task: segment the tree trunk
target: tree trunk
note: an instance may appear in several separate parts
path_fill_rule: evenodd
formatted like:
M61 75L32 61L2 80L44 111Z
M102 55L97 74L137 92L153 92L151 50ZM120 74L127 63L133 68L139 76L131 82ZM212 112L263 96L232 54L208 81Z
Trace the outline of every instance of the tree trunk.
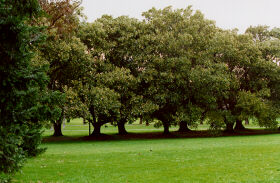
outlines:
M242 123L242 120L236 120L236 124L234 129L237 130L245 130L245 128Z
M54 133L53 136L58 136L56 137L60 136L63 136L61 126L63 125L60 123L54 122L53 125L54 129Z
M63 136L62 131L62 125L64 118L64 108L62 108L62 112L58 120L53 122L54 132L53 136Z
M179 132L187 132L191 131L188 127L187 122L184 121L180 122L179 127L178 133Z
M235 131L233 129L234 123L226 123L226 127L225 132L232 133Z
M248 117L245 121L245 125L249 125L249 120Z
M120 120L117 125L118 125L118 134L120 135L124 135L128 133L125 128L125 121L124 120Z
M100 135L101 133L101 127L102 125L98 123L93 123L93 125L94 129L91 135Z
M169 124L167 123L163 123L164 131L163 133L165 134L169 134L170 133L169 130Z
M139 124L143 124L143 118L141 116L140 119Z

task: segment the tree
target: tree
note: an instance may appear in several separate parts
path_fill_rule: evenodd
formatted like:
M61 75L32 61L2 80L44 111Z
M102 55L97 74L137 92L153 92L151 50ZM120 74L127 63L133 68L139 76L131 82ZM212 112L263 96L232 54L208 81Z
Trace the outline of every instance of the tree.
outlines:
M105 87L96 87L89 84L76 83L74 87L67 90L67 92L71 99L79 103L79 108L76 108L75 111L78 115L77 116L85 118L94 128L94 129L91 135L94 136L101 134L101 126L107 123L112 123L118 118L120 105L119 100L118 102L119 97L118 93L117 93L110 89ZM68 93L71 92L72 96Z
M271 127L275 127L275 117L271 115L269 108L271 108L270 101L266 99L270 94L270 87L268 83L271 77L268 70L276 68L264 59L263 60L261 52L250 35L239 35L233 31L222 31L217 33L216 38L213 39L212 48L213 61L218 62L225 63L227 67L227 71L230 76L230 88L227 96L222 96L218 97L217 103L219 107L221 119L223 118L226 125L226 130L232 133L234 124L236 130L243 130L244 128L242 121L252 117L256 118L261 126Z
M42 16L41 19L40 19L36 21L32 21L32 24L43 26L45 26L49 37L54 38L52 37L59 38L67 37L72 36L75 31L80 20L78 19L84 17L82 13L82 8L81 10L80 6L82 2L81 0L39 0L40 5L42 9L45 13L45 16Z
M267 26L262 26L260 25L255 27L251 26L250 27L246 29L245 33L251 34L254 40L254 41L261 42L265 41L270 39L271 35L270 30L269 32L269 27Z
M102 80L98 85L114 90L119 96L119 102L121 105L119 111L119 118L116 118L114 124L118 126L119 134L126 134L125 125L126 123L135 121L144 111L147 112L153 108L147 101L144 101L139 88L139 74L141 72L143 61L141 55L142 53L140 48L139 39L144 30L142 23L135 19L124 16L119 17L114 19L113 17L105 15L91 24L83 24L79 33L79 36L83 42L87 45L90 52L93 58L102 63L108 66L107 69L102 68L98 68L98 79Z
M47 35L47 43L39 45L37 48L38 55L38 59L45 64L49 65L48 76L51 78L48 86L49 91L57 91L65 94L64 87L72 84L72 81L82 78L87 71L87 68L90 64L90 60L87 53L87 49L79 39L75 35L76 30L80 22L79 18L83 16L79 7L82 1L76 0L63 0L53 1L55 0L45 1L41 0L40 4L45 13L44 17L37 21L32 21L31 24L45 26ZM65 117L69 119L74 116L70 116L72 113L67 112L71 106L66 106L67 102L65 100L61 100L57 106L61 108L62 113L59 119L52 121L54 129L54 136L63 136L61 128L63 120Z
M142 93L159 107L150 117L155 118L161 121L164 128L164 133L169 133L169 125L180 125L180 131L188 131L188 125L195 125L201 119L202 113L206 110L212 109L215 101L216 90L223 91L222 87L227 87L224 74L225 65L219 63L211 62L209 49L210 45L210 41L214 36L217 29L212 21L205 19L202 13L192 11L191 6L186 9L173 10L170 6L161 10L152 9L147 12L143 13L147 25L146 32L141 41L143 49L145 64L145 68L142 74L142 88L148 88ZM203 89L206 85L208 88Z
M48 43L40 45L40 54L39 58L42 60L45 60L45 63L49 64L49 68L48 73L50 80L47 88L51 91L58 91L62 93L65 93L64 89L66 85L69 87L73 85L73 81L82 79L87 73L89 69L91 63L90 56L86 54L87 48L80 40L80 39L73 36L72 35L71 39L59 39L49 40ZM62 136L61 126L64 118L71 118L71 113L67 113L67 109L71 106L66 106L67 102L62 99L58 106L62 109L62 114L58 120L52 121L54 128L54 136Z
M43 151L38 147L41 141L42 126L44 121L56 118L60 113L59 109L55 108L51 109L48 105L51 97L56 98L56 93L47 93L46 88L48 79L45 73L46 68L33 65L31 61L33 54L31 51L31 47L35 46L38 42L42 41L42 35L40 32L41 28L28 25L27 22L35 19L40 15L41 11L37 0L28 0L22 1L16 0L12 1L0 0L0 55L1 59L0 68L0 85L1 89L0 94L0 158L0 181L2 181L4 174L10 175L21 168L26 158L34 156Z
M246 31L246 33L250 34L253 38L258 37L266 37L262 39L254 39L255 43L258 47L262 54L263 59L266 61L264 65L262 65L262 71L264 72L261 72L263 77L266 78L267 85L269 89L269 95L266 96L266 99L269 100L272 107L269 112L271 113L269 114L275 118L277 118L275 116L279 117L280 108L279 87L280 77L279 73L280 67L279 68L280 48L280 29L278 28L274 28L270 31L268 26L258 26L254 27L249 27Z

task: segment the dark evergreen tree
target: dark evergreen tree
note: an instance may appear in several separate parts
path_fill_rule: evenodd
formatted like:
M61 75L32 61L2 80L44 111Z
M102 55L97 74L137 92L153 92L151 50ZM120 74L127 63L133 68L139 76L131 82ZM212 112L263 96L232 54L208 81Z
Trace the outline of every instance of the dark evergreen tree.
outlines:
M47 94L45 89L48 79L45 73L46 67L35 67L31 61L33 55L31 48L42 40L40 28L30 26L29 22L40 14L41 10L37 0L0 0L0 56L1 60L0 65L0 151L0 182L8 181L9 176L16 171L23 165L24 161L27 157L34 156L43 151L43 149L38 148L41 141L41 136L43 121L47 120L55 114L59 114L60 110L51 110L46 104L58 96L57 93Z

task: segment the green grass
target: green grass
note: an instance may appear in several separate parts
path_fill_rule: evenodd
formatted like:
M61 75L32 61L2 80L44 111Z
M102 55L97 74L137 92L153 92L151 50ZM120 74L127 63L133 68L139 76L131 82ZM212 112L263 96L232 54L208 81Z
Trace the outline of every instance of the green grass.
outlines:
M48 149L44 154L29 160L22 170L14 176L13 182L32 182L37 183L41 182L66 183L85 183L89 182L100 183L162 183L205 182L210 183L223 182L280 182L280 134L261 135L249 136L239 136L207 138L186 138L152 139L137 139L123 140L117 137L107 141L83 141L77 137L88 135L88 125L83 125L81 119L77 119L66 124L63 133L67 136L74 136L74 138L57 138L41 145ZM131 125L126 125L127 131L136 133L155 132L163 131L163 128L157 129L152 126L139 125L137 122ZM117 134L117 128L108 124L108 128L102 127L102 133L111 134ZM48 129L43 133L46 139L54 132ZM197 129L202 130L207 129L208 125L199 125ZM178 127L172 127L170 131L175 131ZM250 128L258 128L250 123Z
M116 141L81 141L53 142L45 143L41 146L49 148L44 154L30 160L28 162L22 170L22 173L18 173L14 178L13 182L55 182L76 183L95 182L99 183L144 182L160 182L164 183L177 182L262 182L280 182L280 134L272 135L246 136L210 138L165 139L155 140L138 140Z

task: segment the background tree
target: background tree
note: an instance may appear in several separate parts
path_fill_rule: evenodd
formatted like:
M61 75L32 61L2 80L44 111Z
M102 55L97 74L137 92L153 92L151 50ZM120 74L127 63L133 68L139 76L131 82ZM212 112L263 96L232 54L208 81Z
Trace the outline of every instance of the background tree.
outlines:
M65 94L64 87L66 86L71 87L73 80L79 80L83 78L88 71L88 67L90 67L90 57L87 53L86 55L87 47L77 38L72 35L71 39L59 39L49 40L48 43L40 45L40 58L44 60L49 66L48 74L50 78L48 86L49 90L54 91L58 91ZM67 113L67 108L71 107L66 105L66 101L61 101L59 106L62 110L62 114L58 120L52 121L54 128L54 136L62 136L61 125L64 118L71 118L70 113Z
M253 116L258 119L260 126L275 127L275 119L269 119L268 110L266 108L270 106L269 101L264 99L271 94L267 80L270 80L270 76L267 73L267 68L271 68L271 64L262 59L261 53L258 47L250 36L246 35L239 35L235 32L225 31L217 33L216 39L213 39L213 54L215 62L221 62L226 64L228 73L231 76L230 89L227 97L218 97L218 102L219 108L226 124L226 131L232 131L235 123L235 130L240 130L245 129L241 122L251 116ZM253 100L255 102L245 102L244 97L249 101ZM262 110L267 111L266 113L261 112Z
M55 0L45 1L41 0L40 4L45 13L44 17L37 21L32 21L31 23L36 25L45 26L47 35L47 43L39 45L37 48L38 56L37 60L41 60L42 64L49 65L48 76L51 78L47 88L51 91L57 91L65 94L64 87L66 86L70 86L73 80L78 80L84 76L90 63L89 57L87 53L87 49L79 39L75 35L78 26L80 22L79 18L83 17L80 7L81 1L72 0ZM61 127L62 123L65 118L71 118L73 113L68 113L67 109L72 107L70 106L66 106L67 102L64 100L60 100L59 106L62 112L60 118L57 120L52 121L54 129L54 136L62 136L62 132Z
M280 102L279 101L279 85L279 72L280 66L279 68L280 48L280 29L278 28L269 29L269 27L267 26L258 26L254 27L249 27L246 31L246 33L251 34L253 38L258 37L266 37L262 39L254 39L255 43L258 47L262 54L263 59L267 62L263 65L261 65L262 69L263 72L261 72L264 78L266 78L267 85L269 89L270 95L267 95L265 98L271 102L272 107L270 110L270 115L275 117L275 115L279 117L279 111L280 113L279 106Z
M191 8L174 10L170 7L161 10L152 9L147 12L143 13L147 26L146 34L142 39L145 64L145 69L143 70L142 83L142 88L145 88L143 92L147 98L149 98L160 108L150 116L156 118L161 121L164 127L164 133L169 133L169 125L175 125L180 124L180 131L188 131L188 125L195 125L201 118L203 111L208 110L213 106L213 100L215 103L215 97L216 90L225 85L219 85L218 83L224 83L223 74L224 65L211 62L209 49L210 45L210 40L214 37L216 30L215 23L204 18L203 14L199 11L193 12ZM208 88L203 89L202 83L207 85ZM215 74L220 74L220 78Z
M84 43L88 46L89 51L94 59L98 60L108 66L107 69L103 70L99 68L98 73L98 78L103 81L98 85L102 85L115 91L120 96L119 100L120 106L119 116L116 120L114 124L118 126L119 134L126 134L125 125L128 122L133 122L145 111L152 110L153 107L143 100L143 98L139 89L139 74L141 71L143 63L142 56L141 58L142 53L140 48L139 39L144 30L144 24L135 19L124 16L119 17L114 19L113 17L105 15L91 24L83 24L79 33L79 36Z

